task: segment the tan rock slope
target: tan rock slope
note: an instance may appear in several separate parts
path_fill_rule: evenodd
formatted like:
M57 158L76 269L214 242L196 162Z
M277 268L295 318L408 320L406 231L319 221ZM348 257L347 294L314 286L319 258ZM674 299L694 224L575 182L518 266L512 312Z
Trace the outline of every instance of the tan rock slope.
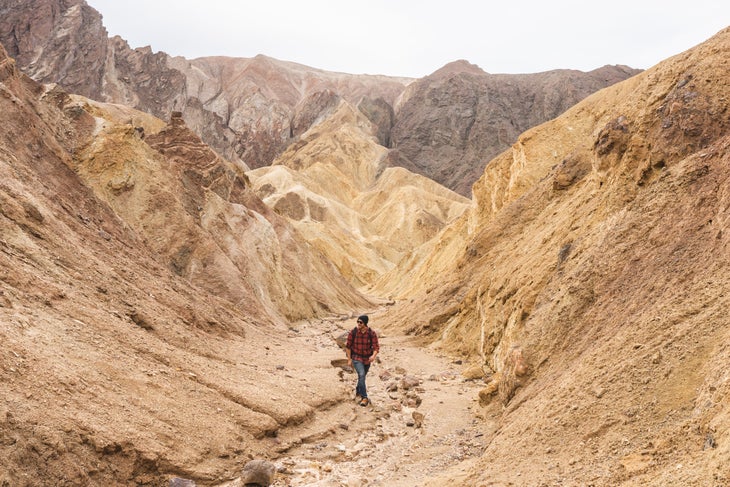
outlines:
M171 473L203 481L234 478L241 459L269 454L276 446L272 437L284 427L298 424L347 397L323 345L329 338L303 339L284 317L348 311L368 303L301 241L295 230L255 198L239 168L217 157L175 117L170 125L123 107L95 104L39 84L22 75L0 47L0 232L0 431L0 485L164 485Z
M357 296L320 254L311 252L300 236L253 194L243 170L221 158L188 129L179 114L174 114L170 124L156 133L144 136L144 129L104 109L104 105L94 104L88 109L95 114L95 129L89 143L76 149L74 168L102 201L110 205L116 213L140 235L155 253L164 256L174 272L227 299L254 315L293 320L337 312L349 312L353 303L362 306L367 302ZM142 116L137 111L130 116Z
M333 115L308 131L271 166L258 169L248 173L257 192L276 212L287 217L311 245L318 249L334 263L342 275L357 287L370 285L418 247L432 238L447 224L463 213L470 201L424 177L401 168L387 168L387 149L377 143L374 126L355 108L343 101Z
M471 474L461 479L464 485L729 485L730 473L726 460L730 450L730 384L727 379L730 331L728 324L730 238L728 231L730 140L730 29L724 30L708 41L637 76L592 95L559 118L524 133L512 149L493 159L474 188L474 205L468 213L449 228L420 265L412 263L399 278L385 277L378 288L408 299L389 316L406 332L423 335L483 366L490 382L481 395L488 446Z

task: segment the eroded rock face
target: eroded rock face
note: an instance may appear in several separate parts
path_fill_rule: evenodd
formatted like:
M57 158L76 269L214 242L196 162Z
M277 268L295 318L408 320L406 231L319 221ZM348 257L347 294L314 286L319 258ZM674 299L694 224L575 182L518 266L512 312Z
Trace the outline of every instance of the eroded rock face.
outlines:
M348 286L319 253L309 251L300 236L294 235L285 220L277 215L252 192L244 168L224 160L187 127L181 113L173 112L170 122L155 133L153 129L142 132L100 104L89 108L103 128L76 152L74 167L88 185L133 228L148 241L154 251L164 257L171 271L239 305L253 315L298 319L348 309L350 299L340 299L348 294L356 300L363 299L347 291ZM302 279L313 281L305 284Z
M395 162L411 170L424 175L466 196L471 196L471 186L482 173L488 161L514 143L521 132L555 117L593 92L640 72L623 66L606 66L587 73L565 70L523 75L491 75L464 61L457 61L410 85L396 109L396 119L391 134L392 146L399 154Z
M269 167L260 168L248 173L258 195L278 213L288 218L307 240L333 262L341 275L358 288L364 288L372 284L422 244L434 238L443 227L463 213L470 204L467 199L422 176L398 167L387 167L387 149L377 143L377 134L382 126L371 123L364 114L343 100L334 113L306 133L299 141L291 146ZM371 117L387 124L388 111L374 102L369 110Z
M14 1L3 2L0 8L0 42L25 73L37 81L48 83L63 80L63 85L71 92L99 99L103 89L106 59L109 51L107 30L103 27L100 14L81 0L62 0L56 1L38 0Z

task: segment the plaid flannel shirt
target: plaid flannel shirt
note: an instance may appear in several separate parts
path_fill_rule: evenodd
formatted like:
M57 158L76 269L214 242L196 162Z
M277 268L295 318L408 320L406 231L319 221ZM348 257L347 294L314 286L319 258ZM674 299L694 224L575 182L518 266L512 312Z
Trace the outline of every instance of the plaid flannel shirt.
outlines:
M358 329L356 328L348 334L348 338L345 346L351 351L351 358L354 360L360 361L367 365L370 364L370 357L375 351L379 351L379 344L377 335L375 331L368 327L366 333L360 333ZM372 341L372 349L371 346L371 339Z

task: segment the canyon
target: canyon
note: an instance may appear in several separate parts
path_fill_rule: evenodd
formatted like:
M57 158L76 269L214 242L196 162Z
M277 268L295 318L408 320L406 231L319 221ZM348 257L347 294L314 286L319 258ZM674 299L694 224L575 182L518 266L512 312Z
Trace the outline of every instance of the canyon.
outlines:
M524 75L493 75L459 60L420 80L330 73L268 57L177 59L106 36L100 14L80 0L18 0L0 5L0 304L0 486L81 485L244 485L242 467L255 458L275 465L274 486L548 485L729 485L730 432L728 363L728 208L730 28L644 71L611 65L589 73L562 71ZM352 402L353 376L336 341L365 312L381 338L382 352L369 377L374 405L363 409Z

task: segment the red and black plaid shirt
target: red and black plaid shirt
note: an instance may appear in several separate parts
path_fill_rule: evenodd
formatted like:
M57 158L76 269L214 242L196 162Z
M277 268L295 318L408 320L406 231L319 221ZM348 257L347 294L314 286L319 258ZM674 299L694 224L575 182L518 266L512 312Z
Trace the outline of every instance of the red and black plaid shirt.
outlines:
M365 333L362 333L356 328L349 333L345 348L351 349L351 359L360 361L367 365L370 364L370 357L374 351L379 351L379 345L377 333L367 326Z

